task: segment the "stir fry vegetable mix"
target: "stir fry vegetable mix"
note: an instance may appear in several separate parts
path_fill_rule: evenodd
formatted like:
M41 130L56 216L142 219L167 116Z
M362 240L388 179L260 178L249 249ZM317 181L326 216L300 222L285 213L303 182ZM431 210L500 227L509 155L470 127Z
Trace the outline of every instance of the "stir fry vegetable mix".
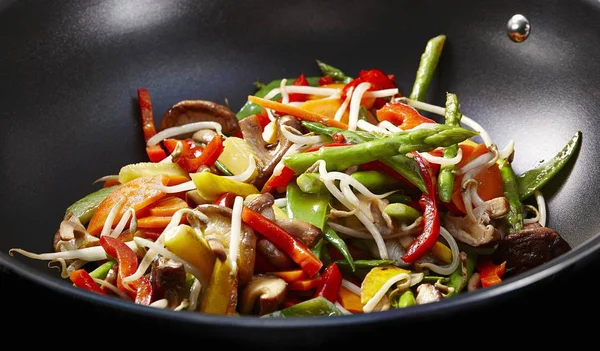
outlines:
M322 76L289 78L256 85L259 89L235 115L229 108L206 101L181 101L168 111L157 129L148 90L138 90L141 121L149 161L123 166L116 175L99 178L104 186L70 206L54 238L54 253L35 254L19 249L10 250L32 258L55 261L76 287L154 307L228 315L251 315L274 318L365 313L440 301L465 292L498 284L509 275L534 267L571 248L554 230L546 227L545 203L540 189L565 166L580 144L581 133L577 133L555 158L526 173L516 175L510 164L514 156L514 142L500 150L481 126L461 113L457 95L448 92L444 108L424 103L447 37L441 35L430 40L423 53L410 98L403 97L393 76L377 69L361 70L354 78L319 60ZM423 112L445 116L441 124ZM525 203L534 194L536 205ZM472 141L478 135L484 143Z

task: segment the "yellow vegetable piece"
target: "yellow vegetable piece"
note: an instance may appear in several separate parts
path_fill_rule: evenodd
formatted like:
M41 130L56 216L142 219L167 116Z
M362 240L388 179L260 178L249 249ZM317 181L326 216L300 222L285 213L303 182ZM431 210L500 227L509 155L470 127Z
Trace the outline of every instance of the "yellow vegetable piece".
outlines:
M271 121L270 123L266 125L264 130L262 134L263 139L268 143L272 144L277 143L278 139L278 126L276 122L277 121Z
M251 146L243 139L236 137L228 137L223 143L223 151L218 159L233 175L238 175L244 172L249 167L249 156L257 157ZM259 174L257 169L248 181L252 181Z
M193 230L190 226L182 224L171 229L165 233L164 239L164 243L167 249L177 256L187 261L200 271L208 281L211 277L215 263L215 256L206 241Z
M190 175L201 197L209 201L214 201L221 195L227 192L230 192L240 196L245 197L251 194L259 193L259 190L253 185L222 177L206 171L202 172L194 173L190 174Z
M130 164L121 168L119 174L119 182L123 184L137 178L149 176L163 175L169 177L184 177L189 179L188 173L178 165L174 163L163 163L141 162L143 163Z
M444 244L438 241L438 243L437 241L432 249L432 254L441 261L449 265L452 261L452 252L450 248L449 248Z
M334 118L336 113L341 106L343 102L340 98L336 99L329 99L309 100L304 103L300 107L301 109L316 113L326 117L330 119ZM341 118L341 123L348 123L349 107L347 107Z
M276 220L280 220L287 219L289 218L285 212L280 208L277 206L273 205L272 207L274 212L275 218Z
M459 144L463 144L471 146L476 147L478 144L473 141L469 139L468 139L464 140L465 141L459 143Z
M232 298L236 299L236 277L231 275L232 271L228 260L223 261L217 260L215 264L213 273L203 296L200 309L202 313L225 315L231 310L229 307L232 301Z
M369 272L365 277L361 285L361 302L363 306L372 298L389 279L399 274L404 273L409 274L410 271L394 266L380 266L372 268Z

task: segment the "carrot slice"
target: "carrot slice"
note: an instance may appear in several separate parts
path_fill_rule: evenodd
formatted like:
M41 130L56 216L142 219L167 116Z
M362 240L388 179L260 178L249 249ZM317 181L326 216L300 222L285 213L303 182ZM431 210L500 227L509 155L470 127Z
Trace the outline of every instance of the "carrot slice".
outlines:
M172 218L171 216L150 216L146 217L137 219L137 224L138 228L154 229L161 228L166 228Z
M151 216L159 216L165 217L172 216L176 212L181 209L185 208L189 208L188 204L185 201L178 197L172 196L168 196L160 200L149 206L149 211Z
M309 100L303 103L299 108L308 111L322 115L330 119L334 119L336 113L341 106L343 102L340 98L336 99L327 99ZM347 123L349 116L348 108L343 114L341 120L342 123Z
M190 181L190 178L185 176L175 175L169 175L168 178L169 178L167 186L171 186L180 184Z
M141 177L121 185L102 201L88 225L88 232L93 235L97 235L101 232L105 222L111 210L118 202L123 201L120 209L114 219L112 226L116 225L123 215L129 208L133 208L136 212L141 210L164 197L166 193L158 187L166 185L168 181L168 177L159 175L153 176Z
M323 115L296 107L290 105L286 105L278 102L254 96L248 96L248 100L262 107L274 110L281 113L291 115L303 120L321 123L325 125L342 129L347 129L347 125Z
M300 269L296 270L283 271L273 272L269 273L275 275L287 282L291 282L303 279L306 279L307 277L303 270Z

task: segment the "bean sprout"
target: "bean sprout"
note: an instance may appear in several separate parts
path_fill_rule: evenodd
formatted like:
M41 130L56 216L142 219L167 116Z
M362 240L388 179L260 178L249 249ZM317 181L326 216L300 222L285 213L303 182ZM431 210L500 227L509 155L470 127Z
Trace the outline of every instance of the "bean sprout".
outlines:
M172 137L193 132L203 129L214 129L218 134L222 134L222 127L220 123L214 122L195 122L165 129L159 132L150 138L149 138L147 142L147 146L155 146L163 140Z

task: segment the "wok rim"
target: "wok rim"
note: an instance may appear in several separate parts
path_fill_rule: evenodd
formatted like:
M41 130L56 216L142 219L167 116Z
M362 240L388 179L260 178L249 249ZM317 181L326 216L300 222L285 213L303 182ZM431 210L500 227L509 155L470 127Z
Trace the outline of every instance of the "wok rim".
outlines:
M216 327L251 329L255 328L285 330L304 328L342 327L390 322L401 320L415 319L425 315L433 317L460 310L472 309L495 300L508 297L547 278L560 273L580 262L593 258L594 253L600 252L600 232L591 238L563 255L520 275L510 278L495 286L463 294L431 304L417 305L407 309L394 309L383 312L338 316L334 318L328 317L298 318L259 318L255 316L222 316L199 313L184 313L142 306L116 298L93 293L63 283L60 278L36 274L36 271L18 260L0 251L0 265L18 276L23 277L34 283L45 287L66 297L73 297L84 303L90 303L98 307L107 307L116 312L121 311L133 315L158 318L165 322L182 323L189 325L208 325Z

